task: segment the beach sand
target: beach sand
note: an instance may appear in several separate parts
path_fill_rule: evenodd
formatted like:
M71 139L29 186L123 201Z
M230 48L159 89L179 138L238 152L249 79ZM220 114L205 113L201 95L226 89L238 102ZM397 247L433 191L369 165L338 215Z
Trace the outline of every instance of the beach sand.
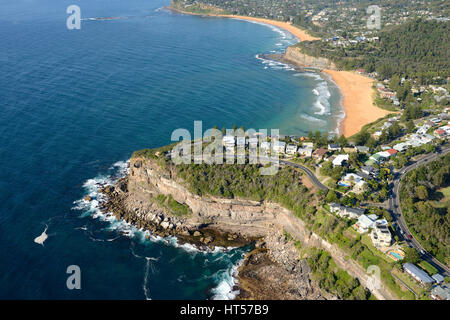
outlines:
M346 114L345 118L341 123L339 130L340 133L347 137L351 136L359 132L364 125L375 121L380 118L385 116L390 113L390 112L377 107L373 104L373 94L374 90L372 87L373 79L360 75L355 72L350 71L321 70L325 73L331 76L332 80L337 84L340 89L343 96L343 104Z
M363 126L385 116L390 112L377 107L373 103L373 94L374 90L372 87L373 79L360 75L352 71L339 71L324 69L323 72L329 75L339 88L343 96L342 102L345 112L345 119L340 123L339 134L349 137L359 132ZM321 39L310 35L305 31L285 22L261 18L234 15L212 14L207 14L210 16L239 19L263 23L275 26L286 30L294 35L300 41L308 41L319 40ZM182 12L189 14L189 12Z
M252 17L233 15L210 14L213 16L240 19L250 21L258 22L275 26L283 29L288 31L296 37L300 41L308 41L319 40L321 39L310 35L305 31L296 27L289 23L285 22L277 21L268 19Z

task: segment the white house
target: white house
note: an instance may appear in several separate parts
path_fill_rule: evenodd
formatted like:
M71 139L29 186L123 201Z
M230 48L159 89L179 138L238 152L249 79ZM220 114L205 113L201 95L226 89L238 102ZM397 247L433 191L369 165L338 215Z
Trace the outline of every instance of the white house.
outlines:
M274 152L279 153L285 153L286 143L278 140L274 142L273 148Z
M287 145L286 148L286 154L293 155L295 155L297 152L297 146L295 145Z
M237 137L237 146L241 147L245 146L246 142L246 138L244 137Z
M355 224L354 226L357 230L360 233L364 233L368 232L369 228L370 228L373 226L374 220L363 214L364 215L359 216L358 220Z
M234 147L235 145L235 137L233 136L227 136L227 135L223 137L223 144L227 147Z
M370 236L375 247L386 247L390 246L392 239L392 237L387 225L387 224L377 221L373 224L373 228L371 233Z
M341 150L341 148L339 144L328 144L328 150L333 151L337 151Z
M266 151L270 150L270 142L264 141L262 143L261 141L260 149L264 151Z
M343 155L337 155L335 159L333 159L332 164L333 162L333 166L341 166L343 162L344 161L348 161L349 157L349 155L347 154Z
M312 150L313 152L312 148L311 148L305 147L307 148L300 148L296 151L298 152L300 156L309 157L313 156L312 155Z

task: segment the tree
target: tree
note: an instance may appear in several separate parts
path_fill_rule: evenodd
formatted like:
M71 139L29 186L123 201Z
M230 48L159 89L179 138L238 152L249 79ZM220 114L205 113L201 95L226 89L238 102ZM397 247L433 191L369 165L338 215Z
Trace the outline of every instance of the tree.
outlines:
M414 264L419 262L420 260L420 256L418 252L413 248L408 247L404 249L405 253L404 262L409 262Z
M408 120L406 124L406 128L408 133L412 133L415 129L415 126L413 121L412 120Z
M325 200L327 203L336 202L338 201L338 197L335 191L330 189L327 194L325 198Z
M418 185L415 189L416 196L421 200L425 200L428 199L428 191L426 187L421 185L419 187Z

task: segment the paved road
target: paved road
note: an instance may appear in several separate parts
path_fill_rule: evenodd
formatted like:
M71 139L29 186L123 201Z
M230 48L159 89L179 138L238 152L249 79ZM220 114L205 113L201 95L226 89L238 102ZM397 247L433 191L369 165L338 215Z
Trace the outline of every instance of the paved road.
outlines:
M281 165L282 164L294 167L299 169L306 173L309 178L315 186L322 190L327 191L328 189L326 186L321 183L311 170L304 166L296 163L285 160L281 160L281 158L279 161Z
M393 221L396 222L397 228L410 246L414 248L420 253L422 258L428 262L446 276L450 276L450 269L427 252L413 236L410 231L406 223L400 206L399 193L401 181L407 172L417 168L422 165L432 161L450 151L450 146L446 147L442 148L440 152L425 155L409 166L403 168L398 172L397 172L393 181L393 191L388 201Z

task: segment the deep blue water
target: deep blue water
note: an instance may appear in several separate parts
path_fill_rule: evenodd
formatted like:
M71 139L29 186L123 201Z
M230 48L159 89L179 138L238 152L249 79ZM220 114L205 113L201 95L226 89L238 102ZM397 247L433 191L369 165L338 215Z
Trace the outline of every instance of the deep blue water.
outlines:
M230 128L234 124L248 128L279 128L282 133L301 135L310 130L334 131L340 116L338 91L334 85L314 74L299 74L287 67L256 58L257 54L279 51L296 41L292 36L270 27L231 19L206 18L175 14L158 9L169 4L169 0L14 0L0 0L0 246L0 298L39 299L110 299L202 299L214 297L224 298L230 288L232 267L243 258L246 248L224 252L204 253L163 241L147 240L139 231L123 236L119 231L130 227L96 218L97 209L83 207L78 200L88 193L95 194L94 182L119 174L123 164L134 150L168 144L174 128L192 129L194 120L202 120L204 130L215 125ZM128 16L128 19L108 21L82 21L81 30L66 30L66 9L71 3L81 6L82 17ZM66 268L70 265L80 265L82 290L66 289ZM49 237L42 247L33 241L47 227ZM324 110L318 105L320 97Z

